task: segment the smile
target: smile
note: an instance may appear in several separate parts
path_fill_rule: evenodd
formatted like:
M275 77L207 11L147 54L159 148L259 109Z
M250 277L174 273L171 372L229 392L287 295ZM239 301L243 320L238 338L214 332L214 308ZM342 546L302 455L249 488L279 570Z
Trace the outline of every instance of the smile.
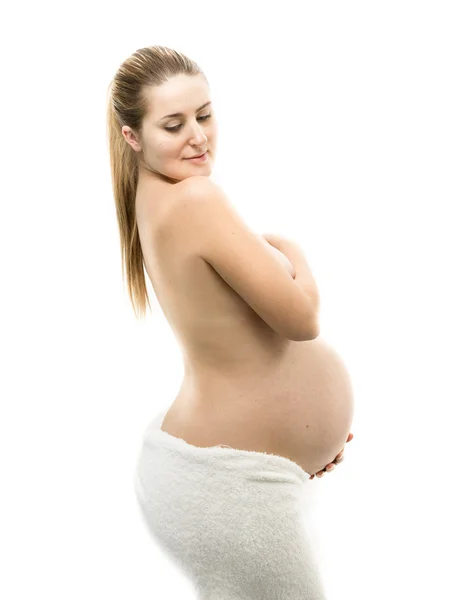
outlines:
M206 161L208 157L208 151L206 151L203 155L191 158L186 159L186 160L190 160L191 162L200 163Z

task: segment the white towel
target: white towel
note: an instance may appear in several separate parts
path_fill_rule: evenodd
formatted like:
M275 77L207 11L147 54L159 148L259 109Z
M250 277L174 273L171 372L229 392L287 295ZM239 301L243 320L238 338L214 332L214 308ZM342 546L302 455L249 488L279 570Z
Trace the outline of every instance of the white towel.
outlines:
M161 430L166 411L162 411L146 428L135 471L135 490L143 519L154 542L191 582L200 600L322 600L326 598L317 562L317 557L306 526L311 498L309 474L293 461L281 456L220 446L202 448L194 446Z

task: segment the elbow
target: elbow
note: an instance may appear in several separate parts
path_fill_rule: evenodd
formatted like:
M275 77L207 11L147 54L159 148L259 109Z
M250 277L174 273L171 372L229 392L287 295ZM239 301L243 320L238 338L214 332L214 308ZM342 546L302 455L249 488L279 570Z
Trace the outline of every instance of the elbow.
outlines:
M314 328L314 329L311 330L307 339L307 341L311 341L317 338L320 334L320 328L317 324Z
M307 316L303 315L300 331L297 331L295 338L295 341L311 341L315 339L320 335L319 315L318 310L313 312L313 314L309 313Z
M315 284L304 293L304 300L307 296L307 300L302 303L303 310L300 316L300 330L296 336L296 341L311 341L317 338L320 334L319 316L320 306L320 296L316 285Z
M305 341L311 341L317 338L320 334L320 329L318 325L314 325L307 328L303 327L300 333L293 338L295 342L296 341L300 342Z

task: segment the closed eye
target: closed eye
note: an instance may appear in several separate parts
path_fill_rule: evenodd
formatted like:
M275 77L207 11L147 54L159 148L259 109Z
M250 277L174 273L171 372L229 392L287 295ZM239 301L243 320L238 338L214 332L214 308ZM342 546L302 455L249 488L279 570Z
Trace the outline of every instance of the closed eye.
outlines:
M169 128L170 127L165 127L166 130L172 132L177 132L182 125L183 124L179 124L179 125ZM209 115L198 117L198 120L203 121L205 121L209 119L212 115L210 113Z

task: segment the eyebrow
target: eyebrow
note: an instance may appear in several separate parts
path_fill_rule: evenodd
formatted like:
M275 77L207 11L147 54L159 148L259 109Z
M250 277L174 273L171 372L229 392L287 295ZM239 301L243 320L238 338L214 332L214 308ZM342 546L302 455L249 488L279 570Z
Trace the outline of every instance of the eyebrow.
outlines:
M182 112L178 112L176 113L170 114L163 117L159 120L161 121L167 118L178 117L184 116ZM196 112L198 112L207 106L212 103L212 101L208 101L196 110Z

